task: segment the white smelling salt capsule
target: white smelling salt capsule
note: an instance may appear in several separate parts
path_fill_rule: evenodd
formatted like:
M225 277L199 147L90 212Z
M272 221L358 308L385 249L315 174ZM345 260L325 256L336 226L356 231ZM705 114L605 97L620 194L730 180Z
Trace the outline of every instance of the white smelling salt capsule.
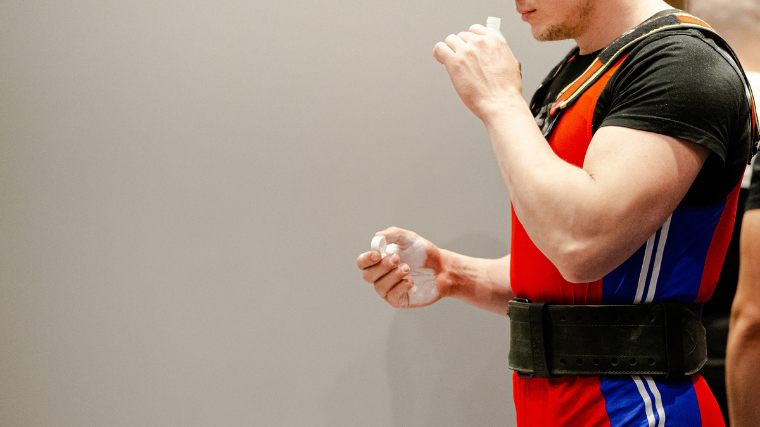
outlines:
M489 29L495 30L499 30L500 28L501 19L497 17L488 17L487 19L487 23L486 27Z
M382 253L386 252L387 243L385 237L381 236L374 236L371 242L371 250L374 251L378 251Z
M500 27L501 19L497 17L488 17L487 19L487 23L486 27L490 30L498 32L503 38L503 35L500 30Z
M397 254L397 256L400 252L400 246L396 244L388 244L385 253L388 255L393 254Z

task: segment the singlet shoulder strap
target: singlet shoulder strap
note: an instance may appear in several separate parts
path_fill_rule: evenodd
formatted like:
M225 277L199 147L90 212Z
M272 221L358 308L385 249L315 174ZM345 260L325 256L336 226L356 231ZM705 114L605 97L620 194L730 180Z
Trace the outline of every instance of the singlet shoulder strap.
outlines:
M694 28L704 33L716 42L725 53L725 57L742 79L749 104L751 108L751 141L752 149L751 156L756 153L760 139L756 106L749 82L734 53L730 47L717 33L714 29L701 19L676 9L661 11L631 30L620 36L600 52L596 59L591 64L580 76L561 91L550 108L548 121L555 123L563 111L573 105L575 101L621 58L640 42L651 35L660 32L673 29ZM568 56L550 75L544 85L556 74L564 63L577 52L577 47ZM553 127L553 124L544 128L546 137Z
M581 76L561 91L552 106L551 112L553 116L557 111L565 109L574 103L583 93L590 86L625 54L638 43L653 34L670 29L691 27L716 33L706 22L679 10L667 10L659 13L619 37L601 51L596 59Z

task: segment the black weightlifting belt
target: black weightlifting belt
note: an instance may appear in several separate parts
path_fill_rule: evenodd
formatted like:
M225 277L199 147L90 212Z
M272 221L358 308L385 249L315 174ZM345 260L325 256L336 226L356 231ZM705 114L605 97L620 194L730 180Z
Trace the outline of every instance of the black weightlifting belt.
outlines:
M647 375L659 377L675 378L693 374L701 369L707 359L705 330L700 321L702 305L672 302L632 305L559 305L547 303L531 303L525 299L515 299L509 302L510 338L509 367L521 377L552 377L566 375Z

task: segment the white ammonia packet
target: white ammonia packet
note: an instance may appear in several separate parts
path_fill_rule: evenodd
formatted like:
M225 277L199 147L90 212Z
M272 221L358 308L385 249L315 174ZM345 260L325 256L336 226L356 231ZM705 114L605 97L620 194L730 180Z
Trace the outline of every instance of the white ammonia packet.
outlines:
M487 20L486 28L489 28L488 29L496 32L503 37L504 37L500 30L501 19L497 17L488 17Z
M430 304L438 298L438 287L435 278L435 273L432 269L423 267L427 260L426 243L421 239L412 239L406 236L401 237L399 244L388 244L385 238L381 236L376 236L372 239L371 246L371 250L376 250L381 252L383 257L395 253L400 256L400 262L405 263L410 267L410 272L405 278L413 281L414 285L408 292L410 306L417 306Z

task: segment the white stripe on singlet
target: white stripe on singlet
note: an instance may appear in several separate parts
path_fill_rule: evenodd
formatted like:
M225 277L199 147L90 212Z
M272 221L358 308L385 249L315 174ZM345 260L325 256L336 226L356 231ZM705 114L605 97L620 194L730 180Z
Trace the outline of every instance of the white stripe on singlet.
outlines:
M648 427L655 427L655 419L652 407L652 402L650 397L643 382L639 376L634 375L632 377L637 387L640 394L644 401L647 419L648 421Z
M652 277L650 281L646 303L650 303L653 301L655 294L660 271L664 251L672 218L672 214L662 226L655 261Z
M646 380L650 390L655 398L655 404L656 408L659 418L658 427L664 427L666 418L661 395L658 389L656 384L651 376L643 376Z
M646 249L641 271L636 295L633 303L638 305L641 301L645 288L647 275L649 270L649 266L651 259L656 233L651 236L647 242Z
M650 264L652 259L657 232L660 232L660 237L655 256L655 260L647 294L646 303L650 303L653 301L660 272L662 260L672 218L672 214L666 221L661 228L648 239L639 279L637 290L633 304L640 304L644 296L644 291L646 287Z
M653 407L653 403L646 386L640 376L634 375L632 377L644 402L646 414L648 422L648 427L664 427L665 423L666 417L661 395L656 384L651 376L643 376L654 398L654 403L659 419L659 423L655 418ZM672 219L672 214L665 222L659 231L660 235L656 253L651 277L645 302L650 303L653 301L656 291L660 273L664 251ZM639 280L637 291L634 302L634 304L641 304L646 284L650 265L657 233L656 231L648 240Z

